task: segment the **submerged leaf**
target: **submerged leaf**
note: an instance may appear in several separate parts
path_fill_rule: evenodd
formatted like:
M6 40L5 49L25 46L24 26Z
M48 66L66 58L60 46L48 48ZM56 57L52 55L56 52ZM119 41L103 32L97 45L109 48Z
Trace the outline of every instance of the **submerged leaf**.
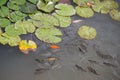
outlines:
M113 9L115 10L110 11L110 15L112 19L119 21L120 21L120 11Z
M70 16L74 15L76 11L75 10L73 7L73 6L66 4L61 4L63 3L57 5L54 7L58 10L55 10L56 13L63 16Z
M59 14L54 13L53 16L55 16L59 21L60 27L66 27L70 26L71 22L71 17L67 17L58 15Z
M8 19L4 18L0 18L0 27L5 27L9 25L10 23L10 21Z
M83 26L79 28L78 33L81 38L88 39L92 39L96 37L96 33L97 34L95 29L91 27L87 26Z
M62 39L59 37L57 36L62 36L62 32L58 29L53 27L51 28L38 28L35 33L36 37L41 40L48 43L57 43L61 42Z
M87 18L91 17L95 14L94 13L91 8L87 7L81 7L77 6L76 9L77 14L82 17Z

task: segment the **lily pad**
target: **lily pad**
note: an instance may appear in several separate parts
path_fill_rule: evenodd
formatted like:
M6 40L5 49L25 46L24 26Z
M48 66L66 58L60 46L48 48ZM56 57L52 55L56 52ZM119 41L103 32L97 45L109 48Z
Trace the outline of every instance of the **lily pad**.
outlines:
M40 0L27 0L30 2L34 4L35 4Z
M0 29L0 35L3 33L1 27Z
M93 16L94 14L93 10L91 8L87 7L81 7L77 6L76 9L77 14L80 16L85 18L89 18Z
M55 16L59 21L60 27L66 27L70 26L71 22L71 17L67 17L58 15L59 14L54 13L53 16Z
M7 7L3 6L1 6L0 13L0 17L8 17L9 13L9 9Z
M0 0L0 6L4 5L7 1L8 0Z
M29 21L17 21L15 24L15 28L17 29L22 28L22 34L27 34L27 32L32 33L35 31L35 26Z
M120 21L120 11L113 9L115 10L110 11L110 15L112 19L119 21Z
M22 28L16 29L14 25L8 25L5 29L5 33L10 36L18 36L22 34Z
M20 6L20 11L24 13L35 13L37 10L36 5L32 4L33 3L26 2L24 5Z
M5 33L3 33L0 37L0 43L4 45L7 44L9 44L11 46L17 46L21 40L19 36L12 37L8 35Z
M61 3L57 5L54 7L58 10L55 10L56 13L63 16L71 16L75 14L76 12L72 5L64 4Z
M9 2L7 3L7 7L13 10L19 10L19 6L13 3Z
M9 0L10 2L18 5L21 5L25 4L26 0Z
M81 26L78 31L78 35L82 38L87 39L91 39L95 38L97 33L95 29L91 27L87 26Z
M87 2L94 3L94 0L73 0L73 2L79 6L86 7L87 7L87 3L86 5Z
M9 25L10 23L10 21L8 19L4 18L0 18L0 27L5 27Z
M55 6L54 2L50 1L46 3L41 0L39 0L39 2L37 4L38 9L43 11L46 12L52 12L54 10L54 6Z
M53 27L54 28L38 28L35 33L36 37L42 41L49 43L58 43L62 41L62 39L58 36L62 36L62 32L58 29Z

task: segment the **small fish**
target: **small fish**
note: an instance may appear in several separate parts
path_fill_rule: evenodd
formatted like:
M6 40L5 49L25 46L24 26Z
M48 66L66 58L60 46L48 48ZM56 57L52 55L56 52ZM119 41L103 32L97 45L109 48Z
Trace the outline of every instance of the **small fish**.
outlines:
M75 67L79 70L86 72L86 70L85 70L80 66L76 64Z
M86 45L80 44L79 48L78 46L80 52L81 51L84 55L87 51L87 47L85 46Z
M82 20L78 19L80 20L75 20L71 23L78 23L84 21Z
M112 67L117 67L117 66L111 63L105 62L103 62L104 65Z
M96 70L89 66L87 67L89 71L96 75L100 75L96 72Z
M46 60L50 61L54 61L58 59L54 57L48 57Z
M98 62L93 60L87 60L91 63L98 64Z
M42 73L45 71L50 70L45 68L44 68L40 68L35 70L35 75Z
M59 49L60 47L56 45L50 45L50 48L55 49Z
M36 62L41 63L43 64L45 61L46 60L35 59Z
M111 55L103 54L99 51L96 51L97 55L102 58L105 59L113 59L113 57Z

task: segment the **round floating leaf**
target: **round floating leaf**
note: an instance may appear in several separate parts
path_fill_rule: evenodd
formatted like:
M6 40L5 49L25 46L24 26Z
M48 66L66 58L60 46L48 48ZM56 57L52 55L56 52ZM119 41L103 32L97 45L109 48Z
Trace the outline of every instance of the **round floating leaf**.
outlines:
M4 18L0 18L0 27L5 27L9 25L10 23L10 21L9 20Z
M19 10L19 6L13 3L9 2L7 3L7 7L13 10Z
M57 43L61 42L62 39L59 37L57 36L62 36L62 32L58 29L53 27L54 28L38 28L35 33L36 37L41 40L48 43Z
M41 0L39 0L39 2L37 4L38 9L43 11L46 12L52 12L54 9L54 2L50 1L46 3L45 3Z
M113 9L110 13L111 18L115 20L120 21L120 11L114 9L114 11Z
M74 15L76 11L75 10L72 5L64 4L61 3L57 5L54 7L58 10L55 10L57 14L64 16L70 16Z
M94 13L91 8L87 7L81 7L77 6L76 9L77 14L82 17L87 18L91 17L95 14Z
M4 5L7 1L8 0L0 0L0 6Z
M71 17L67 17L58 15L59 14L54 13L53 16L55 16L59 21L60 27L66 27L70 26L71 22Z
M27 32L32 33L35 31L35 26L29 21L17 21L15 24L15 28L17 29L22 28L22 30L23 34L27 34Z
M15 37L10 36L5 33L3 33L0 37L0 43L5 44L9 44L11 46L17 46L21 40L19 36L15 36Z
M99 0L74 0L72 1L78 5L78 6L87 7L87 2L91 3L95 3L94 2Z
M30 2L34 4L35 4L40 0L27 0Z
M16 29L15 29L14 25L8 25L5 29L5 33L10 36L17 36L22 34L22 28Z
M22 5L25 4L26 0L10 0L10 2L18 5Z
M81 26L78 31L78 33L81 38L88 39L92 39L96 37L96 33L97 34L95 29L91 27L87 26Z
M24 13L35 13L37 10L36 5L32 4L33 3L26 2L24 5L20 6L20 11Z
M3 6L1 6L0 12L0 16L3 17L8 17L9 13L9 9L7 7Z

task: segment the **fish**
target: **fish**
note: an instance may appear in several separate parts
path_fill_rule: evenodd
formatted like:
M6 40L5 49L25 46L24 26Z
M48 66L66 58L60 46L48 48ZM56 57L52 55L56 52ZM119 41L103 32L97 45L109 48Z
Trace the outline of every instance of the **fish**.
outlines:
M42 73L50 69L46 68L37 68L39 69L35 69L35 75Z
M98 64L98 62L94 60L87 60L91 63Z
M78 46L79 51L83 53L84 55L87 51L87 47L83 44L80 44L79 48Z
M80 20L73 20L72 23L78 23L84 21L82 20L78 19Z
M76 64L75 67L79 70L86 72L86 70L85 70L80 66Z
M50 48L53 49L59 49L60 47L56 45L50 45Z
M103 64L107 66L114 67L116 68L117 66L111 63L107 62L103 62Z
M100 75L96 72L96 70L91 67L92 66L87 66L88 70L94 74L96 75Z
M105 59L113 59L113 57L111 55L103 54L99 51L96 51L97 55L102 58Z

